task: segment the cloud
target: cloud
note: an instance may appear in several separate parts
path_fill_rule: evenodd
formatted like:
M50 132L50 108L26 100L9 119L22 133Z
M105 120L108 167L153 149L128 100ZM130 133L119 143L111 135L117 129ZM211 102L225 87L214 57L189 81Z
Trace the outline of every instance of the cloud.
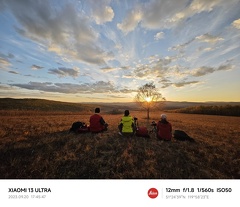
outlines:
M168 50L170 51L170 50L183 52L191 43L195 42L195 40L196 40L200 42L204 42L212 44L215 44L220 41L223 41L224 39L220 37L211 35L207 33L208 34L202 34L204 35L197 36L186 42L182 44L179 44L175 46L169 48ZM209 51L213 50L212 48L208 48L204 49L201 47L200 46L199 51Z
M44 68L44 67L33 64L32 67L31 65L32 70L38 70Z
M155 40L159 40L164 38L164 33L162 32L158 32L160 33L157 33L154 37Z
M193 0L191 1L187 0L165 1L153 0L146 3L140 3L133 8L129 9L129 13L128 13L126 18L121 22L123 23L118 24L118 28L122 30L125 33L131 32L135 29L138 24L142 27L148 29L167 29L175 27L179 25L179 23L183 22L194 16L204 12L211 12L214 8L218 7L222 7L222 8L226 7L229 3L229 1L221 0L216 0L212 1L206 0ZM230 3L238 3L238 0L236 0Z
M105 64L105 59L107 60L109 54L102 50L98 45L98 34L91 25L91 19L82 12L77 9L73 2L66 2L60 7L55 7L51 1L44 2L32 0L22 1L9 0L4 2L6 6L13 14L20 25L16 27L16 31L20 34L40 44L44 44L51 51L56 53L61 56L66 57L73 58L79 61L92 64ZM101 16L107 16L105 13ZM104 21L110 20L105 18ZM110 12L109 8L106 9Z
M142 26L149 29L169 28L175 23L172 18L176 15L175 14L182 10L187 6L188 0L168 1L162 1L154 0L145 5L145 8L142 10L144 11L142 19Z
M65 68L62 67L55 69L49 69L48 73L51 74L58 75L56 76L63 77L68 77L66 76L74 77L78 77L80 72L79 73L79 69L77 68L72 68L74 69L69 68Z
M226 71L234 69L234 65L230 64L226 64L228 65L221 65L215 70L218 71Z
M187 86L187 85L191 85L201 83L198 81L184 81L186 80L174 83L168 79L164 79L164 78L160 81L158 82L163 85L162 86L161 88L166 88L170 86L173 86L179 88Z
M173 85L176 87L183 87L187 85L190 85L199 83L199 81L184 81L180 82L172 84Z
M217 1L200 0L199 0L196 0L192 1L192 2L190 6L190 9L193 11L195 11L199 13L203 11L211 11L215 5L216 6L220 1L219 0Z
M205 66L198 68L192 71L192 75L196 77L205 76L203 75L209 74L214 72L216 70L212 67L208 67Z
M199 42L205 42L214 44L220 41L224 40L224 39L219 37L208 34L203 34L205 35L198 36L194 39L201 41Z
M0 53L0 69L8 70L6 69L10 68L8 67L12 65L9 59L13 59L15 56L11 53L9 53L6 55L2 53Z
M102 71L106 73L114 71L119 69L119 68L105 67L100 69L102 70Z
M230 70L234 68L234 66L230 64L225 64L227 65L221 65L218 67L217 68L204 66L193 70L194 71L191 71L192 76L197 77L203 76L209 74L213 73L217 71L226 71Z
M97 81L99 82L91 83L76 84L68 83L62 83L42 82L30 82L26 84L10 84L10 86L13 86L30 90L35 90L47 92L55 92L67 94L102 94L107 95L107 94L120 96L118 95L121 93L126 93L124 94L135 92L137 91L133 89L124 88L122 89L118 87L117 87L111 82L110 81L106 82L102 81Z
M26 84L11 84L11 86L14 86L30 90L37 90L47 92L55 92L69 94L90 94L97 93L95 94L120 93L130 93L136 90L131 89L127 89L127 88L122 89L116 88L112 82L109 82L99 81L91 84L89 83L80 84L64 83L39 82L30 82Z
M6 91L7 90L13 90L13 87L8 85L5 85L0 83L0 90Z
M163 77L163 79L162 77L160 81L157 82L159 83L163 86L160 88L166 88L172 85L172 82L168 79Z
M149 62L149 64L141 64L137 65L133 72L132 77L134 77L138 79L154 78L164 77L168 72L169 74L169 66L171 62L175 59L174 57L170 58L172 57L159 58L159 57L152 56L148 58ZM130 77L132 76L127 76ZM127 77L126 75L125 77Z
M177 50L182 51L196 39L194 38L190 40L185 43L181 44L179 44L175 46L168 48L169 52L171 50L176 51Z
M231 25L236 28L239 29L240 29L240 19L236 19L238 20L233 21Z
M89 0L88 2L90 3L92 11L92 15L91 15L95 20L97 24L102 24L106 22L111 22L114 17L114 13L113 9L109 6L109 2L110 4L111 0L100 0L102 1Z
M10 65L11 67L11 64L9 60L5 58L0 57L0 69L4 69L5 71Z
M125 19L124 19L122 23L117 24L117 26L120 30L126 34L129 32L133 31L137 26L140 21L141 21L142 17L142 12L140 10L136 9L131 11L127 14L127 15Z
M14 71L7 71L10 73L15 74L20 74L18 72Z

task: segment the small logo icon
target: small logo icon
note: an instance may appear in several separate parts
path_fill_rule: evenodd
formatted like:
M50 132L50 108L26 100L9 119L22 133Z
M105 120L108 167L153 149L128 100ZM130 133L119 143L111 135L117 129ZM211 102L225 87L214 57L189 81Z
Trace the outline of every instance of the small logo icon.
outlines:
M155 188L150 188L148 191L148 196L153 199L157 197L158 195L158 190Z

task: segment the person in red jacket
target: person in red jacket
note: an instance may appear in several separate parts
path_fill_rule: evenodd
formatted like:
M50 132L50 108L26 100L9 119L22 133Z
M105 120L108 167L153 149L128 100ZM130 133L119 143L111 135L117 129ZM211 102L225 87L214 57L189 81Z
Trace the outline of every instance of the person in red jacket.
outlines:
M96 108L95 110L95 114L90 117L90 127L89 125L90 132L99 132L106 131L107 129L108 124L104 121L103 117L99 114L100 112L100 108Z
M159 140L170 141L171 141L172 135L172 127L171 122L170 124L167 120L167 116L164 114L161 115L161 120L158 122L157 127L157 137Z

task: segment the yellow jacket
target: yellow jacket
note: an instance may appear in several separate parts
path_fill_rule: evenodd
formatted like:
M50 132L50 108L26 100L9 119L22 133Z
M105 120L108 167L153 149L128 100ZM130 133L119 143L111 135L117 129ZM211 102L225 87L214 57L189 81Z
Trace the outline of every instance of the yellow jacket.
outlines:
M133 132L133 126L134 122L132 117L130 116L123 116L120 123L122 124L122 132L129 133Z

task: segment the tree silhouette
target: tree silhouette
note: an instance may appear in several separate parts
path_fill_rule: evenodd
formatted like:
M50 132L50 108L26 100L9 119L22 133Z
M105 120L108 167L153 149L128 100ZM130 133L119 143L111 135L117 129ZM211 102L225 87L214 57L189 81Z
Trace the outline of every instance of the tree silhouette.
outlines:
M135 97L135 101L144 109L147 110L147 119L149 119L150 118L149 113L150 113L150 109L161 105L162 101L165 101L165 98L161 96L163 95L160 93L159 93L153 82L149 82L151 83L146 83L146 84L140 87L139 86L138 92Z

